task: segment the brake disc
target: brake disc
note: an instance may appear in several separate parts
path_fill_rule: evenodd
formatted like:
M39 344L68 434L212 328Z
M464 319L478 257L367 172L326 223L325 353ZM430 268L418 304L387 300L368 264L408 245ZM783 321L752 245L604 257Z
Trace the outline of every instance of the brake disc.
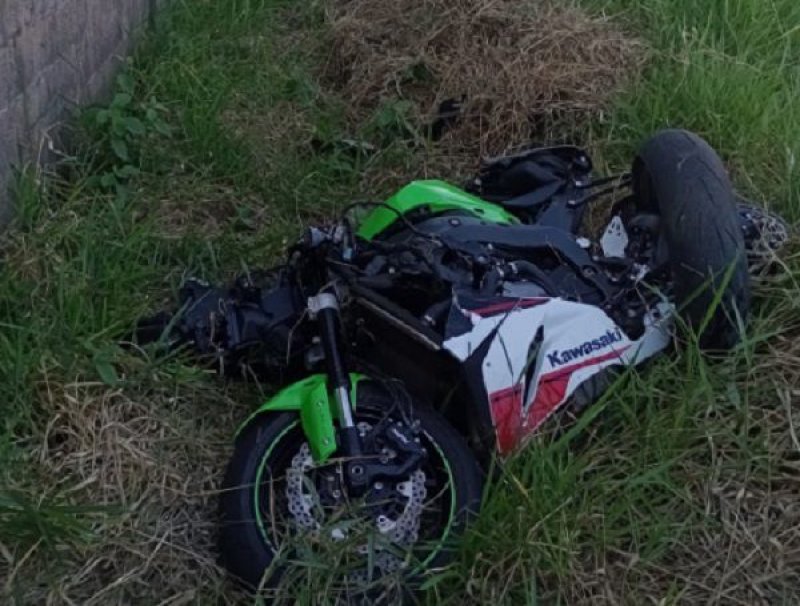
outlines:
M783 247L789 238L788 226L782 218L777 215L757 206L749 204L739 204L738 208L745 244L748 263L751 273L756 274L760 273L771 265L775 258L777 251Z
M396 497L402 505L402 511L393 517L382 512L374 516L374 528L393 545L407 548L416 543L418 539L421 515L427 493L425 485L426 475L422 470L415 470L403 481L395 484ZM291 461L291 465L286 471L286 495L288 502L288 508L294 523L298 529L318 533L326 526L314 481L309 473L315 466L308 443L303 443ZM377 552L374 559L375 566L388 573L398 569L402 564L402 558L381 548L380 544L370 548ZM331 539L342 540L347 536L346 524L330 528ZM368 423L359 423L359 431L363 435L373 428ZM358 552L366 554L368 550L367 544L357 547ZM337 490L339 502L344 505L345 496ZM332 467L331 473L335 473Z
M288 508L297 526L302 529L309 530L318 530L319 525L312 513L312 508L314 504L313 496L308 489L304 490L304 480L306 473L314 467L313 460L308 443L303 443L296 455L293 457L291 466L286 473L286 495L288 502Z

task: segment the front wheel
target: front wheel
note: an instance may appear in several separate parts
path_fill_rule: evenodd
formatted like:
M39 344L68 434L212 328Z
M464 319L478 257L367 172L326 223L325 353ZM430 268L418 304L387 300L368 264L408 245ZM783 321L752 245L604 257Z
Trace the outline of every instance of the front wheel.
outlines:
M367 456L388 465L402 465L402 457L382 435L390 424L400 424L427 452L425 459L401 478L374 482L363 496L351 499L343 479L343 460L333 460L315 465L296 413L273 413L260 416L240 435L226 475L220 504L222 521L220 541L222 561L231 573L251 588L265 589L285 596L298 587L325 586L328 597L337 592L369 596L368 601L377 603L376 592L404 591L425 569L442 565L468 516L479 508L483 479L475 458L459 434L435 411L411 401L406 392L394 384L368 381L359 383L355 419Z

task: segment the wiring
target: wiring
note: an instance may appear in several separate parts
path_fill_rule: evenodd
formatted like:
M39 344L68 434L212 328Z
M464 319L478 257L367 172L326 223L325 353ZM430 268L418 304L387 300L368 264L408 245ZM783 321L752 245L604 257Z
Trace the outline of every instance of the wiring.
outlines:
M342 220L346 222L349 229L349 222L346 217L350 212L356 208L363 207L384 208L394 213L398 218L411 232L420 237L433 241L449 250L453 250L451 246L440 238L433 234L427 233L419 229L399 210L384 202L362 201L352 203L345 207L341 214Z

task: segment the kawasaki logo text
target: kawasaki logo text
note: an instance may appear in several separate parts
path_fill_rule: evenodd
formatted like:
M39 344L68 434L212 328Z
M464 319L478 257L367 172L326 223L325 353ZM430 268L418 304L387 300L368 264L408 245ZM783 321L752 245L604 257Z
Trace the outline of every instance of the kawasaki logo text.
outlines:
M561 351L555 350L547 354L548 361L550 362L551 366L556 367L581 358L599 350L603 349L622 340L622 334L620 328L608 331L599 337L585 342L577 346Z

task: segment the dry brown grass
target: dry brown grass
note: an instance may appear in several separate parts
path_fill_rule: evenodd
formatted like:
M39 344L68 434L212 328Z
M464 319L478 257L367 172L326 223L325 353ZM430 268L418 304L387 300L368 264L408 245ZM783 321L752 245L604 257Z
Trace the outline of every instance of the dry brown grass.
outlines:
M264 104L262 99L238 98L222 118L228 129L251 149L254 164L267 180L287 179L287 152L298 164L316 156L315 143L328 144L329 116L319 114L342 114L346 125L332 129L375 143L380 150L360 170L359 193L373 197L384 197L414 178L441 178L459 182L475 172L481 158L525 146L557 140L586 141L586 120L598 117L621 88L635 78L649 55L646 44L620 27L619 21L592 14L576 6L550 0L440 0L384 2L380 0L324 0L322 24L308 15L308 7L291 7L280 12L276 53L281 61L310 71L315 81L297 83L291 69L287 74L274 66L265 68L271 79L289 87L305 87L303 93ZM460 117L435 141L428 140L429 129L443 100L463 100ZM313 95L318 106L308 103L307 96Z
M586 117L598 115L618 89L638 72L646 55L644 43L622 31L617 23L562 3L507 0L399 0L391 3L380 0L331 0L327 13L331 32L331 53L325 69L326 81L347 100L353 121L363 121L383 103L396 98L411 101L417 126L431 124L440 103L448 99L464 100L462 118L444 137L443 144L477 155L497 153L536 140L546 140L560 127L576 128Z
M775 387L775 409L753 411L753 418L772 442L763 461L755 461L749 474L734 462L738 445L719 435L708 434L710 458L688 462L681 471L686 479L697 478L684 487L693 507L701 508L706 521L697 519L683 536L677 537L668 555L657 562L639 563L636 553L611 553L599 589L606 603L617 603L627 594L632 601L673 594L681 604L776 604L797 598L800 585L800 507L797 502L797 491L800 486L800 471L796 446L791 443L791 434L797 428L786 424L786 411L800 412L800 399L796 390ZM588 588L594 586L590 575L579 575L580 585ZM717 417L713 423L725 423Z
M216 510L217 489L229 451L234 424L234 408L224 396L178 388L171 390L152 389L133 394L98 383L76 382L66 384L44 380L41 385L41 404L49 420L32 452L51 492L65 491L70 502L111 506L111 512L95 517L90 540L56 558L33 550L7 562L7 596L17 604L194 604L218 596L216 603L234 602L237 592L223 586L224 576L215 562Z

